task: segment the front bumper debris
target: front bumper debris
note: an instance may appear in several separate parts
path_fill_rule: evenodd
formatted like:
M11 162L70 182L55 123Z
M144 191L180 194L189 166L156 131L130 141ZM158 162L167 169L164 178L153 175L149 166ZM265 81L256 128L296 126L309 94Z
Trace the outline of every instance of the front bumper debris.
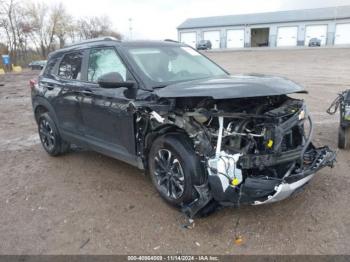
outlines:
M308 176L301 179L296 182L290 184L286 183L283 183L279 185L275 188L276 193L273 195L267 197L267 200L263 201L256 201L252 204L255 205L267 204L277 202L285 199L289 197L295 192L299 189L300 189L306 184L310 181L315 174L312 174Z
M305 152L303 169L294 169L294 165L284 174L282 178L270 178L265 176L249 177L246 178L235 186L224 179L225 176L215 174L215 172L220 170L220 161L213 161L213 167L208 169L209 174L208 178L208 182L200 186L194 186L199 196L196 200L189 204L182 207L182 211L191 218L205 210L209 212L215 209L218 203L222 206L238 206L241 204L246 204L259 205L273 203L286 199L301 189L314 177L316 172L325 167L333 167L336 157L336 153L327 147L316 148L311 144L309 149ZM237 167L232 166L231 173L226 175L239 177L240 171ZM221 154L221 161L229 161L228 156Z
M312 179L316 172L325 167L333 167L336 157L336 153L327 147L315 148L311 144L304 156L304 163L303 167L294 168L294 164L282 177L277 178L262 176L249 176L244 179L238 187L227 182L223 184L224 176L215 174L214 170L209 171L209 175L208 179L212 194L214 199L223 205L229 205L236 206L242 204L250 204L257 205L277 202L286 199L305 185Z
M273 195L269 195L266 200L262 201L255 201L252 205L258 205L272 203L283 200L287 198L300 189L305 185L312 179L316 172L326 166L333 167L334 163L336 159L336 153L327 147L321 147L323 148L312 149L312 151L307 153L316 155L312 162L310 166L306 168L304 172L294 174L292 175L286 174L285 179L281 184L275 187L275 192ZM288 183L287 180L294 180L299 179L294 182Z

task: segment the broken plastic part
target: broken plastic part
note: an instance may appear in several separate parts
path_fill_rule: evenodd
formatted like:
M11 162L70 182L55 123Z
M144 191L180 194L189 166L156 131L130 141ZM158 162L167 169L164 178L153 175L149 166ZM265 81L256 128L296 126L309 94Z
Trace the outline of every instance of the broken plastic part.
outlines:
M186 214L189 218L192 218L203 208L212 200L212 197L207 183L204 184L199 186L194 186L198 194L198 198L191 203L182 207L182 212Z
M256 201L255 200L254 205L258 205L271 203L283 200L287 198L292 195L295 191L303 186L308 182L309 182L314 175L315 174L312 174L294 183L289 184L285 183L280 184L280 185L275 188L276 193L273 195L268 196L267 200L263 201Z
M221 150L222 139L223 127L223 117L221 116L217 119L219 119L219 126L218 135L216 151L216 157L218 158L220 154Z
M220 179L223 191L224 191L230 186L238 186L243 180L242 170L237 167L237 163L241 154L236 154L232 155L223 151L213 158L208 160L208 171L209 175L217 175Z
M156 112L154 111L153 110L150 114L152 119L156 119L155 120L160 123L164 123L165 119Z
M267 143L267 148L271 149L273 145L273 143L274 143L272 139L269 139Z

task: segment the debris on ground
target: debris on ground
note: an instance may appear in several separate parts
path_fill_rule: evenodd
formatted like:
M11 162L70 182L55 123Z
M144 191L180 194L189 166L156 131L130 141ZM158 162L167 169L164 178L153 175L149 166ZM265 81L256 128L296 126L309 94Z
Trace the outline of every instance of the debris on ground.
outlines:
M90 239L90 238L89 238L84 242L83 243L80 247L81 250L83 248L89 243Z
M234 233L235 237L234 242L236 245L240 245L243 244L243 239L242 235L238 232L238 229L240 221L240 216L239 212L240 210L238 206L237 212L238 210L238 215L235 225L234 229Z
M188 223L182 224L182 228L187 229L193 229L195 226L194 220L190 218L189 218L187 222Z
M237 245L241 245L243 243L243 239L241 235L236 235L235 238L234 243Z

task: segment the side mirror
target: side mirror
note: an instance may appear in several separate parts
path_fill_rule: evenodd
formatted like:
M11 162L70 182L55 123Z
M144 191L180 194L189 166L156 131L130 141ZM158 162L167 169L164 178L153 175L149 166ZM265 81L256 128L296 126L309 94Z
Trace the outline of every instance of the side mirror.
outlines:
M129 88L134 87L135 83L134 81L124 81L123 77L117 72L112 72L105 74L98 78L98 84L103 88L119 88L124 87Z

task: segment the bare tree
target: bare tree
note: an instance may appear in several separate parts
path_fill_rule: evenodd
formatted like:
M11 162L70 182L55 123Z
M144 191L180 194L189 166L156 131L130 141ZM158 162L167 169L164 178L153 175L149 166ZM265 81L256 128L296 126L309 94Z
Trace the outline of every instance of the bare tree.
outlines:
M82 18L77 20L69 14L63 4L59 3L55 5L49 6L44 2L36 2L21 0L0 0L0 42L3 42L10 53L14 63L18 62L26 63L28 51L33 54L33 47L42 58L46 58L48 53L59 47L62 48L66 42L73 42L83 39L87 39L104 36L113 36L119 39L121 38L121 34L114 30L111 21L107 16Z
M53 21L55 21L56 26L54 34L56 35L59 40L59 47L62 48L64 47L66 41L70 34L70 32L74 30L73 20L72 16L68 13L62 3L57 4L59 5L53 7L52 14Z
M17 50L19 45L19 41L18 36L19 32L17 27L19 18L17 17L18 13L18 8L17 1L13 0L8 0L6 1L1 1L0 4L0 26L5 32L8 48L14 62L16 62L17 58Z
M6 19L3 15L0 19L0 28L2 29L2 33L5 37L6 38L2 38L4 42L8 47L9 50L12 50L12 39L11 32L7 18Z
M82 18L77 21L77 26L78 34L80 39L88 39L105 36L113 36L117 38L117 39L121 39L121 34L116 31L112 29L112 24L108 16L102 16L100 17L90 17Z
M72 23L72 18L67 12L64 6L60 3L50 8L43 2L41 3L31 3L28 5L26 13L29 20L29 24L32 26L30 35L32 41L37 47L41 54L45 58L49 52L55 49L55 45L57 40L58 40L60 48L64 46L67 36L67 29Z
M7 49L11 56L14 64L18 63L21 64L25 63L27 57L28 41L30 29L31 29L26 18L26 14L24 9L22 6L23 3L22 0L0 0L0 33L3 37L1 38L3 43L7 46Z
M31 40L37 48L40 53L44 58L46 56L53 43L53 33L52 33L54 26L50 22L50 13L48 10L48 6L44 3L29 3L27 9L27 15L29 22L31 26L30 35Z

